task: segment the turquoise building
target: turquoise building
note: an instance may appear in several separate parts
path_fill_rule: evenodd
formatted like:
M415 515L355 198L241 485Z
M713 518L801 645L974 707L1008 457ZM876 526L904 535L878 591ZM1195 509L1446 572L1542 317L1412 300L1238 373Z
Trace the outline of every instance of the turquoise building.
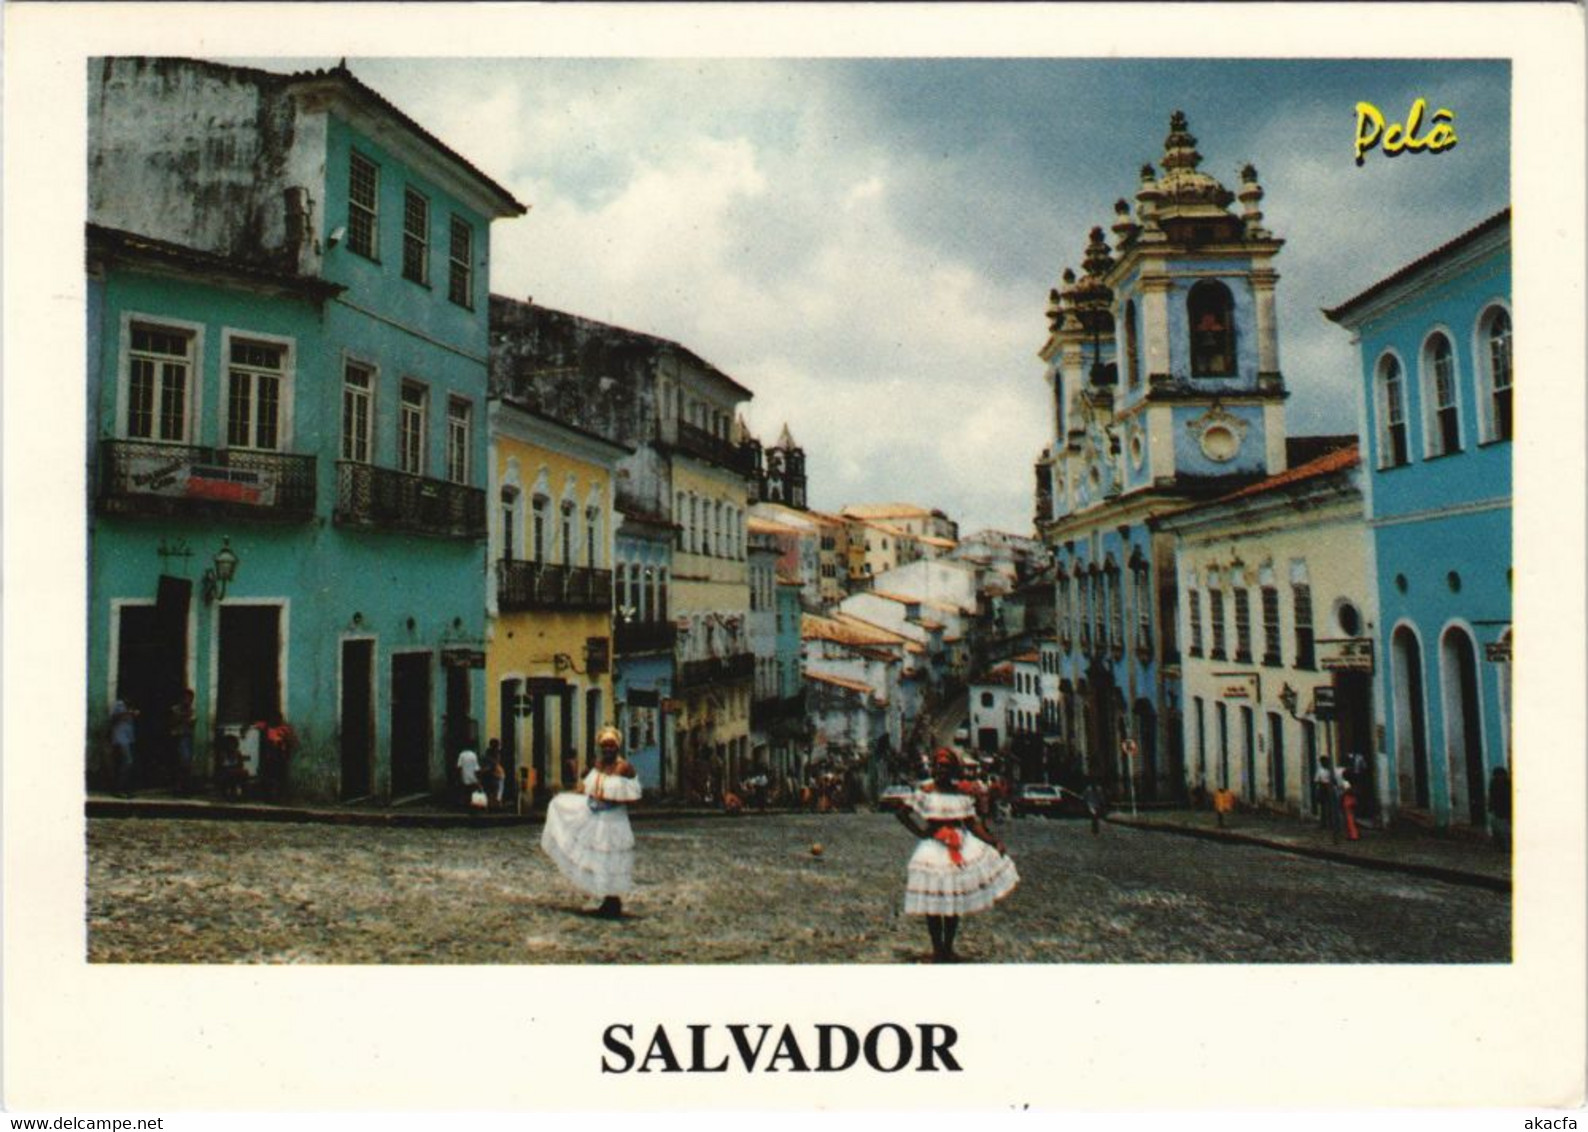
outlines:
M94 61L89 76L88 374L89 542L87 746L90 781L98 778L109 710L118 698L137 706L139 783L158 786L169 778L166 711L186 687L195 690L197 774L206 775L215 735L285 721L294 735L284 788L294 796L323 800L398 799L443 788L455 752L480 734L483 654L489 224L526 211L513 196L343 68L289 76L186 59L117 58Z
M1378 603L1379 748L1390 767L1391 802L1403 812L1440 825L1486 827L1491 777L1511 762L1512 409L1510 209L1506 209L1325 313L1352 333L1360 353L1363 459L1368 468L1366 502Z

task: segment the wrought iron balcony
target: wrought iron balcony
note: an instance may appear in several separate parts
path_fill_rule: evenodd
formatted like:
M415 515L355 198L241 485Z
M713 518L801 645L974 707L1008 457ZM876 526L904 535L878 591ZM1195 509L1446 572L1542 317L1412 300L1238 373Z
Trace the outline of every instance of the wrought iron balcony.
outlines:
M497 605L502 612L520 612L530 610L548 610L574 612L606 611L610 609L612 598L612 576L611 571L519 560L502 559L497 561Z
M99 485L100 508L107 513L130 514L244 516L257 519L304 520L315 514L316 462L315 456L242 449L181 445L139 440L104 440L101 445Z
M731 442L697 426L680 419L676 426L677 447L690 454L717 464L722 467L744 474L750 472L752 461Z
M363 463L338 462L338 491L333 521L339 524L464 539L483 539L486 535L485 494L480 488L408 474Z
M618 655L629 655L652 652L671 652L675 646L677 631L675 621L626 622L620 616L615 622L615 647Z
M741 653L723 657L714 657L684 662L679 666L675 687L685 689L713 683L753 678L755 656L750 653Z

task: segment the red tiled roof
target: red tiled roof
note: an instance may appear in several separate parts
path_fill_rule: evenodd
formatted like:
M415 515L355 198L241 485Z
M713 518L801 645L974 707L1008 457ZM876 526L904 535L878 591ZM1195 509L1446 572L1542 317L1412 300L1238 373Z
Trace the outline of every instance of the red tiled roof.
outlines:
M1214 501L1215 504L1265 493L1279 488L1348 469L1361 463L1359 447L1355 444L1339 449L1233 492Z
M862 682L815 672L807 672L803 675L808 680L830 685L867 695L871 695L873 691L871 686Z

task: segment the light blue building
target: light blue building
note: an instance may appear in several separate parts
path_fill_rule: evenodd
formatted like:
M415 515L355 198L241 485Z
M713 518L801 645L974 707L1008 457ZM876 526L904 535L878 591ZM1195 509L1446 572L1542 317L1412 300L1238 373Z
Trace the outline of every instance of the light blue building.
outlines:
M1363 461L1370 471L1366 500L1378 597L1380 754L1389 760L1391 803L1442 825L1484 827L1492 772L1510 765L1512 387L1510 213L1508 208L1325 313L1353 333L1360 354Z
M1112 249L1100 228L1092 229L1079 280L1068 270L1049 307L1051 335L1041 351L1053 399L1053 442L1037 464L1038 527L1055 558L1059 713L1047 721L1050 762L1061 781L1095 777L1118 797L1130 790L1143 799L1179 795L1186 789L1173 537L1155 528L1153 518L1256 482L1285 468L1284 383L1279 369L1273 260L1283 243L1263 227L1256 170L1247 165L1238 194L1198 169L1201 159L1183 113L1174 113L1159 168L1143 166L1134 204L1116 202Z
M629 756L647 792L665 794L676 790L678 783L669 781L668 734L663 711L673 694L675 628L668 611L668 593L675 529L669 522L637 514L625 514L616 536L614 600L615 670L614 697L620 730L624 733Z
M422 795L445 785L453 754L480 731L483 655L488 264L490 221L525 211L511 195L343 68L291 76L185 59L120 58L95 61L89 75L88 339L89 545L87 742L92 775L111 703L128 698L140 707L139 745L145 785L164 781L165 712L186 687L196 691L198 775L207 773L212 735L285 719L297 737L285 788L301 797L348 800Z

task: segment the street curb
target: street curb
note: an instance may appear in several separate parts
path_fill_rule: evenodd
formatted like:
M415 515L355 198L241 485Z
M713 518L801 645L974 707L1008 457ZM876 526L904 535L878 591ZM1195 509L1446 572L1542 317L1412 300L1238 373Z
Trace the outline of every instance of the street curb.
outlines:
M1230 830L1210 829L1121 817L1110 814L1106 819L1110 823L1151 832L1162 832L1204 839L1250 845L1286 853L1381 871L1404 873L1450 883L1482 888L1508 895L1512 892L1511 880L1447 867L1413 862L1389 860L1328 849L1292 844Z
M86 818L129 819L209 820L287 824L318 824L400 828L491 828L526 825L538 826L544 823L544 812L526 814L384 810L332 810L240 803L185 802L180 800L135 800L90 798L85 801ZM644 822L736 816L714 809L659 809L632 810L631 821Z

